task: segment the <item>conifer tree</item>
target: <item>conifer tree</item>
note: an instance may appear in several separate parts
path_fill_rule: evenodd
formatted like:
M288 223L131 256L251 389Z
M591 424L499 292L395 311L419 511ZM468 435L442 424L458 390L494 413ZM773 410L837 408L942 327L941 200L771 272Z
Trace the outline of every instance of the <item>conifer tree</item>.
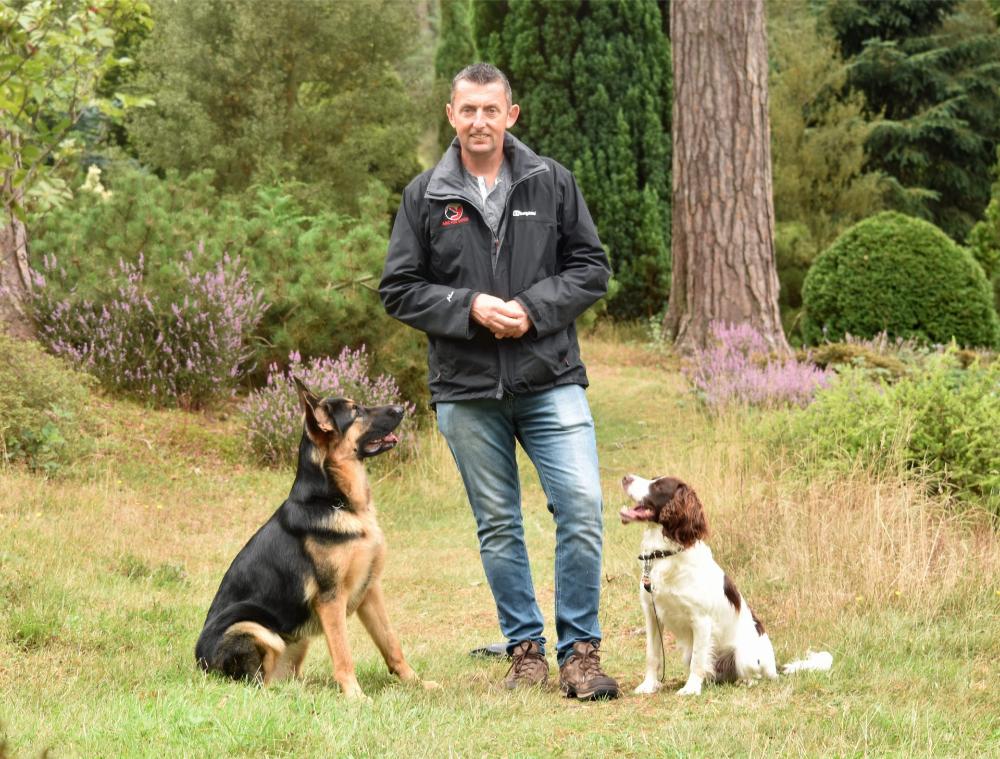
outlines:
M387 0L356 0L347 4L310 0L273 3L262 0L200 0L199 2L157 3L154 30L141 49L139 85L152 94L157 104L134 116L129 133L142 161L160 170L175 169L184 174L207 167L215 171L218 189L238 192L253 184L292 179L309 183L339 210L355 212L357 200L374 177L391 189L401 189L418 170L415 146L427 119L403 74L407 72L406 57L419 41L416 6Z
M868 115L881 117L866 141L868 167L883 172L894 180L896 190L892 202L899 210L931 219L951 236L962 242L989 201L993 156L1000 139L1000 42L995 21L983 0L882 0L876 3L861 0L830 0L826 13L845 59L849 60L848 88L864 94Z
M620 319L650 316L663 308L669 284L670 126L670 53L657 0L635 0L583 2L576 0L510 0L505 15L498 21L498 9L491 1L475 1L474 36L481 48L486 45L493 62L507 73L522 111L514 132L535 151L553 158L574 170L612 262L618 289L609 302L609 312Z
M435 57L435 75L436 79L434 108L439 115L439 146L442 152L450 145L455 135L447 118L444 105L450 98L450 90L453 77L464 67L475 62L475 46L472 39L469 0L439 0L440 13L439 22L439 39Z

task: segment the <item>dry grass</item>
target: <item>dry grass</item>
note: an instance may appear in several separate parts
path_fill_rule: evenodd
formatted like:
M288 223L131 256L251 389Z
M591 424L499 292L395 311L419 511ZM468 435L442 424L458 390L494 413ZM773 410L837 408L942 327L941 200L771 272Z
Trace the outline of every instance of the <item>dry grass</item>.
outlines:
M242 465L238 424L182 414L149 412L123 403L107 406L108 430L96 458L64 479L48 481L17 471L0 472L0 715L12 755L133 756L297 756L830 755L1000 756L997 677L1000 546L985 520L968 511L958 514L911 483L873 478L861 468L850 477L802 477L765 452L748 416L706 419L691 400L669 361L640 346L592 338L584 346L592 383L589 393L597 422L606 511L605 576L602 617L606 666L630 689L642 679L643 635L638 604L637 528L617 523L622 473L676 474L694 486L708 510L714 552L769 628L781 661L821 647L834 652L834 670L828 675L803 675L754 688L717 687L692 702L670 694L581 706L550 692L509 694L496 687L505 667L467 658L468 648L497 639L496 620L478 557L473 524L449 451L432 428L421 431L417 458L385 457L371 473L382 522L391 548L386 584L390 612L414 666L445 687L429 694L392 683L358 624L350 629L362 685L374 700L368 707L343 703L336 691L322 644L309 653L304 681L261 691L202 676L193 667L193 644L222 572L249 535L286 496L291 475ZM524 465L525 526L542 612L552 615L553 528L536 476ZM679 686L683 675L676 655L668 655L668 686Z

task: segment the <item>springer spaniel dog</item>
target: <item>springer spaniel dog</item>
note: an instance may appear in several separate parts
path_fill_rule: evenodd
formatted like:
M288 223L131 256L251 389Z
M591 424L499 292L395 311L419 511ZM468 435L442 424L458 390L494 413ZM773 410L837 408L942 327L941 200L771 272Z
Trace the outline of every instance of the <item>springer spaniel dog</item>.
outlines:
M640 596L646 623L646 668L644 681L634 690L639 694L655 694L662 686L663 649L662 634L664 627L673 633L689 672L685 685L677 692L681 695L700 695L703 682L753 682L763 677L778 678L773 647L762 625L734 584L714 560L710 548L702 541L709 534L704 510L693 489L674 477L662 477L652 480L626 474L621 485L635 504L620 509L622 523L643 522L648 525L642 540L639 559L644 563ZM828 670L832 665L832 655L820 651L783 667L783 673L806 670Z

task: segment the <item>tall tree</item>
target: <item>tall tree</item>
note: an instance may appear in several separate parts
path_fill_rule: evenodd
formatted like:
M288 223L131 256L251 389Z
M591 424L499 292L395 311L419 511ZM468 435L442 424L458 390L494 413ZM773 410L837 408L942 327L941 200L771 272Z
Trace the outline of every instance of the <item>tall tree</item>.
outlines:
M983 0L885 0L875 3L864 0L830 0L827 14L842 53L849 63L848 87L864 95L868 114L881 117L865 143L868 165L894 179L896 191L891 201L898 210L930 219L956 239L962 242L989 202L993 157L1000 140L1000 39L995 20Z
M29 336L34 331L23 304L30 284L28 264L28 231L24 222L26 205L52 205L69 192L58 170L80 148L71 132L88 108L117 116L129 101L128 97L102 98L95 95L99 82L116 62L110 53L115 40L111 21L114 14L135 14L141 17L149 10L141 0L110 2L98 0L37 0L28 3L0 4L0 200L3 206L0 221L0 325L14 335Z
M522 111L514 132L533 149L573 168L612 262L617 289L607 304L611 315L623 318L645 317L660 311L669 276L670 50L657 0L510 0L504 17L490 0L476 0L474 37L485 47L493 62L507 73Z
M140 51L141 86L154 93L158 104L134 117L129 131L142 160L159 169L176 169L183 173L205 168L214 169L218 188L237 192L256 182L295 179L311 184L340 210L353 211L370 178L377 178L390 188L401 189L417 170L416 145L427 119L404 77L408 54L420 38L416 5L386 0L267 2L263 0L202 0L198 2L157 3L155 29Z
M671 29L674 73L673 154L673 276L665 327L682 353L708 344L710 323L715 320L752 324L777 351L789 349L781 325L778 306L778 281L774 261L774 221L768 114L768 60L763 0L730 3L724 0L674 0L671 4Z
M464 67L475 62L475 46L473 42L470 22L471 8L469 0L439 0L439 37L434 61L436 78L435 95L435 106L439 111L439 147L442 152L450 145L455 135L445 114L444 103L450 99L450 90L453 77Z

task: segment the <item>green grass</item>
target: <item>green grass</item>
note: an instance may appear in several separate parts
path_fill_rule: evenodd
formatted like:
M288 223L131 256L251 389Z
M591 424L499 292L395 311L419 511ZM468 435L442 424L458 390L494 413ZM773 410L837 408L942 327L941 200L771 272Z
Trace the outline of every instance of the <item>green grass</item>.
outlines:
M706 418L692 402L674 366L637 348L594 339L584 346L592 383L589 395L598 426L606 517L603 605L604 663L629 692L616 703L580 704L561 698L553 682L545 692L509 693L498 687L506 665L468 658L469 648L499 639L495 615L478 556L473 521L448 451L432 428L422 432L414 460L388 454L370 472L381 522L391 547L385 581L389 611L411 664L443 688L424 692L391 679L357 620L351 620L351 643L369 704L341 699L322 642L310 650L303 680L264 690L205 676L194 668L193 649L205 612L229 560L288 493L292 473L261 470L244 462L238 421L103 403L104 430L93 456L60 478L48 480L17 470L0 471L0 729L12 757L55 756L429 756L999 756L1000 552L995 533L973 513L952 515L912 485L866 476L807 478L762 451L750 417ZM713 551L768 626L780 661L802 655L809 647L834 653L832 673L799 675L754 687L708 686L699 699L682 699L671 692L684 682L681 664L668 639L667 688L655 697L631 696L643 670L644 635L638 601L637 529L618 524L619 480L624 472L677 474L695 486L708 510ZM524 466L525 524L540 603L552 622L553 526L533 469Z

